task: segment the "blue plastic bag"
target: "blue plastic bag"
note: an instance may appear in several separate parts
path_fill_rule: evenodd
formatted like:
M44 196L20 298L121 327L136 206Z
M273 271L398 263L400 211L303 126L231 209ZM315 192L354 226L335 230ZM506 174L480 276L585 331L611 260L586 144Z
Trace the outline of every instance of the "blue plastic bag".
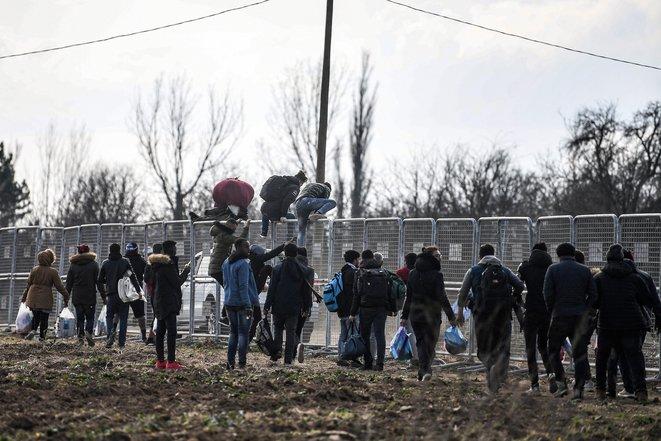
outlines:
M390 343L390 352L392 356L395 360L404 361L409 360L413 358L413 353L411 345L410 340L409 334L407 332L405 327L400 327L394 336Z
M468 345L468 341L463 335L463 334L459 328L455 326L451 326L445 331L444 335L445 347L448 353L454 355L458 355L466 351Z
M365 343L363 339L360 335L357 325L353 321L349 327L349 337L343 347L341 353L341 358L345 360L354 360L364 355L367 349L367 345Z

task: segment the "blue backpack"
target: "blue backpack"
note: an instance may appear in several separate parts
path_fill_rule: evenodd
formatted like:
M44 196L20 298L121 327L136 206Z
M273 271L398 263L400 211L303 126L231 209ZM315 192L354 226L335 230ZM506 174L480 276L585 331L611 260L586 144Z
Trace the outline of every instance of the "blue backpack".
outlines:
M343 278L341 272L337 272L333 277L324 287L323 296L323 300L329 312L337 312L339 308L338 299L340 294L343 290Z

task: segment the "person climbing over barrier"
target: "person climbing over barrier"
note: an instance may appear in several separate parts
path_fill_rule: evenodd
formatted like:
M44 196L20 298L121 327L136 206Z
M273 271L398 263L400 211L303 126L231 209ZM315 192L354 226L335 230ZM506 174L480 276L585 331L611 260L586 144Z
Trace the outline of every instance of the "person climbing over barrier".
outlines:
M254 196L254 189L250 184L237 178L229 178L221 181L216 184L212 192L212 198L214 202L214 207L204 211L204 215L200 216L194 212L189 212L189 218L192 222L209 221L217 221L222 222L232 219L237 220L239 219L248 220L248 208Z
M208 275L216 280L223 286L223 277L222 266L225 260L229 255L235 241L239 238L247 239L249 234L250 220L246 221L245 225L240 235L236 237L235 233L238 227L238 222L234 219L230 219L223 224L218 221L215 222L210 229L210 234L213 239L214 244L210 259L208 270Z
M325 214L336 207L337 203L330 198L331 190L331 183L325 183L310 183L303 188L296 202L296 214L298 221L298 234L297 245L301 247L305 246L308 222L326 218Z
M299 194L302 185L307 181L307 177L304 171L299 171L295 176L287 176L273 175L264 183L260 192L260 196L264 201L260 209L262 216L260 237L265 238L268 234L270 222L283 222L287 219L294 219L297 217L290 210L290 206L296 199Z

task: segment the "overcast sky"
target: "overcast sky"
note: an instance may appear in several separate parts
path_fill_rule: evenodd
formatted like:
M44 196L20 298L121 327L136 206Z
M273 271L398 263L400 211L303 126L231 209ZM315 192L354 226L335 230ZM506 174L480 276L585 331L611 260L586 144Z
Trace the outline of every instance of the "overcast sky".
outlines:
M375 133L370 154L378 168L390 156L433 144L446 149L462 143L474 149L485 148L494 142L513 147L515 157L531 168L539 156L555 152L566 134L564 120L583 107L615 101L624 117L661 96L661 72L601 60L512 39L407 10L379 0L335 0L332 58L357 72L363 49L372 52L375 80L379 83ZM92 136L92 159L126 163L139 161L134 138L127 125L135 93L147 90L156 76L187 74L201 93L210 85L223 89L229 86L234 96L244 101L244 129L238 146L243 167L257 167L257 141L270 143L267 119L272 106L272 89L287 68L302 60L319 60L323 45L325 0L273 0L267 4L180 27L81 48L0 61L0 140L23 143L22 173L31 167L36 140L52 120L65 132L74 124L86 124ZM661 0L474 1L402 0L414 5L491 26L590 51L661 66ZM0 55L111 35L195 17L250 2L198 0L174 1L0 0ZM337 134L344 135L348 129L343 121Z

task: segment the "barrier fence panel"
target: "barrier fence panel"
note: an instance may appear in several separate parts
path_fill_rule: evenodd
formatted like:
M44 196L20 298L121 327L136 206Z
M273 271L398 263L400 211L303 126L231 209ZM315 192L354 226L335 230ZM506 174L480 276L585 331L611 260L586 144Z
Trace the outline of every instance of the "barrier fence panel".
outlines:
M558 260L555 250L559 244L567 242L574 243L574 222L572 216L547 216L538 218L537 223L537 242L546 242L549 253L555 263Z
M609 246L617 241L617 236L618 222L616 216L607 214L603 215L583 215L574 217L575 239L575 243L576 249L581 251L585 254L587 266L602 268L606 261L606 254Z
M435 220L431 218L427 218L423 219L404 219L402 225L402 256L411 253L419 254L424 246L435 244Z
M165 227L163 222L151 222L146 224L146 238L148 246L153 249L153 245L157 243L162 243L164 240Z
M0 231L0 325L9 326L11 322L10 317L10 305L12 301L14 285L14 281L13 276L15 264L14 253L15 248L16 228L2 228Z
M101 225L97 224L90 224L80 226L80 236L73 241L66 244L68 248L66 252L70 255L76 253L76 245L84 243L87 244L92 252L96 253L100 263L106 258L108 257L109 251L108 247L110 242L107 243L105 247L103 247L101 235Z
M193 285L187 280L182 287L183 301L182 313L178 317L182 320L190 322L192 316L192 329L194 334L203 334L214 335L222 333L226 335L228 331L226 324L220 321L222 301L220 285L208 275L210 257L213 250L213 240L209 233L210 228L213 222L207 221L193 224L191 249L195 252L195 264L190 266L193 277ZM190 289L194 290L193 315L190 314Z
M251 244L257 244L269 250L273 247L273 234L274 226L272 225L270 226L269 231L266 237L261 237L261 220L251 220L249 228L249 234L248 239ZM237 234L240 234L244 226L240 225L237 229Z
M145 258L149 254L150 250L149 246L146 241L146 225L142 224L125 224L123 227L123 231L122 233L124 244L131 242L135 242L138 246L138 250Z
M9 321L14 321L19 307L29 274L34 266L37 264L36 260L38 241L39 227L24 227L16 229L16 237L14 253L15 262L14 273L14 282L13 287L12 300L9 305ZM58 268L59 260L55 263L54 267ZM57 249L52 251L57 253ZM58 254L57 259L61 258Z

